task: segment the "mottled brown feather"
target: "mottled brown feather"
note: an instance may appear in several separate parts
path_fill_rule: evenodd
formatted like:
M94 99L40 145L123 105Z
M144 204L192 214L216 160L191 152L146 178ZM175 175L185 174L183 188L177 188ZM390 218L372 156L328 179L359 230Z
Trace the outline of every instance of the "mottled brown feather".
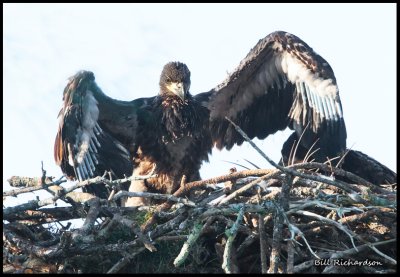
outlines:
M202 93L195 96L210 110L210 127L214 142L217 147L230 149L234 144L241 144L244 140L225 119L226 116L235 122L252 138L256 137L262 139L288 127L295 130L298 137L304 132L302 143L307 149L317 140L317 146L321 149L317 155L319 160L324 160L327 156L332 157L344 150L346 146L346 130L342 114L340 100L333 71L329 64L301 39L286 32L279 31L270 34L257 43L234 71L220 84L208 92ZM318 103L330 99L327 103L334 106L328 112L322 104L314 105L311 98L304 101L303 97L307 96L306 92L297 91L296 82L309 87ZM327 81L326 91L323 91L324 87L317 87L316 82ZM308 73L300 72L308 69ZM287 64L287 69L283 66ZM333 115L339 119L334 119ZM292 75L288 74L289 70Z

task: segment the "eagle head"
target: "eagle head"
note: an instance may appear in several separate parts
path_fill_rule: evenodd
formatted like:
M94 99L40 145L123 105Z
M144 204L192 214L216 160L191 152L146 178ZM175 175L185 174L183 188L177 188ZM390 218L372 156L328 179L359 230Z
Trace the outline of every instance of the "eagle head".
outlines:
M189 93L190 85L190 72L186 64L179 62L169 62L164 66L161 74L159 83L160 87L160 94L165 95L174 95L179 97L183 102Z

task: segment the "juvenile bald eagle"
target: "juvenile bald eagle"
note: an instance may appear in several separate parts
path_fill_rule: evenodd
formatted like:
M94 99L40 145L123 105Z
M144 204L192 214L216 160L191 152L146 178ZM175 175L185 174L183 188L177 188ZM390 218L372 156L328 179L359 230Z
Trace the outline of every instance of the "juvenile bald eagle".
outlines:
M327 62L299 38L286 32L277 31L260 40L228 78L210 91L191 96L190 91L190 71L184 63L170 62L164 66L160 79L160 91L157 96L137 99L130 102L115 100L105 95L95 83L93 73L86 71L79 72L71 78L64 91L64 104L59 115L60 123L55 143L55 160L68 178L83 180L100 174L109 169L115 177L134 174L147 175L154 169L157 177L132 183L130 191L153 190L172 194L177 188L183 174L189 182L200 178L199 171L202 161L207 161L213 147L231 149L234 144L242 144L243 138L224 117L229 118L235 122L252 138L257 137L261 139L288 127L295 130L295 136L302 137L300 144L308 149L314 144L320 150L314 154L319 161L337 155L346 148L346 132L339 92L333 71ZM86 188L101 197L108 196L104 186ZM143 203L143 199L133 198L126 205L139 205Z

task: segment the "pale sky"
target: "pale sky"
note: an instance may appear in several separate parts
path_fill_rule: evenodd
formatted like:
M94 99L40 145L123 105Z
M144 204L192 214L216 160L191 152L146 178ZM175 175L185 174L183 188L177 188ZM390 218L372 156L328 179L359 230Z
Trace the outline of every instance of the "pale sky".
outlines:
M302 39L329 62L334 71L339 86L348 136L347 145L373 157L390 168L396 171L396 4L3 4L3 139L3 190L11 189L5 180L14 175L35 177L41 175L41 160L49 176L61 177L63 172L55 164L53 157L53 146L58 124L57 116L62 104L62 93L68 77L83 69L93 71L98 84L108 96L122 100L131 100L141 97L149 97L157 94L159 78L163 65L170 61L180 61L187 64L191 72L191 93L195 94L212 89L225 78L227 73L233 70L259 40L275 30L282 30L294 34ZM209 163L202 166L201 174L204 179L227 173L232 165L224 161L236 162L252 167L243 160L248 159L264 169L272 167L247 144L228 151L214 150ZM291 132L277 132L263 141L255 140L258 146L275 161L279 160L281 146ZM8 206L35 198L34 193L30 193L19 199L11 199L4 202Z

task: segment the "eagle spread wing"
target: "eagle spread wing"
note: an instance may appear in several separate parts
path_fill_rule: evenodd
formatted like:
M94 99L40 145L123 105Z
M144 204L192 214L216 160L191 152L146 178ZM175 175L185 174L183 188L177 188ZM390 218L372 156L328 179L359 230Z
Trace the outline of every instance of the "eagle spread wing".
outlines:
M129 151L130 143L135 139L138 123L137 114L144 100L140 99L130 102L120 101L107 97L95 83L93 72L80 71L70 79L63 93L63 106L59 114L59 126L55 141L54 150L55 161L69 179L77 179L81 181L104 174L105 171L111 171L113 179L132 175L133 164ZM106 198L108 194L103 185L92 185L87 187L87 191Z
M299 38L286 32L279 31L270 34L259 41L227 79L211 91L196 96L210 111L210 129L216 146L220 149L224 147L230 149L235 144L241 144L243 139L225 119L226 116L237 123L247 134L251 138L256 137L262 139L275 132L289 127L295 131L303 146L309 148L316 142L315 147L319 148L318 155L323 161L328 157L333 157L346 148L346 131L338 88L333 71L329 64L309 46Z

